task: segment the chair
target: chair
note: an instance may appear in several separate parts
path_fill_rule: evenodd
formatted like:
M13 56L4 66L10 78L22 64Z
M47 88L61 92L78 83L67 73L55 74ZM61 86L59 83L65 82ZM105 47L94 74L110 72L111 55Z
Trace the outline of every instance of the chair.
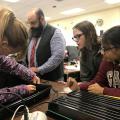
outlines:
M73 61L73 60L78 58L79 56L79 49L78 51L77 46L66 46L66 50L68 51L68 61Z

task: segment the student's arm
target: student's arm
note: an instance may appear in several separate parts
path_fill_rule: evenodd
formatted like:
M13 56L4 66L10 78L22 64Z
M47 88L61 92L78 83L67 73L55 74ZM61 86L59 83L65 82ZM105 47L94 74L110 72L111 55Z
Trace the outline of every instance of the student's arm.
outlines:
M57 28L51 40L50 44L51 52L51 56L48 60L48 61L44 63L46 64L44 64L38 68L38 73L39 71L41 75L42 73L42 75L49 72L53 70L58 66L59 66L59 65L64 59L65 44L65 40L60 30L58 29Z
M10 101L8 102L12 101L11 102L17 99L18 99L16 95L12 94L5 94L3 93L9 92L21 95L22 96L29 94L29 92L27 90L26 85L19 85L21 86L17 86L9 88L4 88L0 89L0 103L4 103Z
M36 87L33 85L21 85L17 86L9 88L4 88L0 89L0 103L11 102L15 100L20 99L20 98L16 96L19 95L23 97L24 96L29 95L29 94L34 92L35 90L36 92ZM11 92L9 94L5 94L8 92Z
M83 90L87 90L89 86L95 83L97 83L101 85L102 86L104 86L105 85L107 81L106 74L109 69L110 69L112 64L111 63L106 61L102 61L100 65L99 69L96 75L93 80L89 81L91 82L85 82L84 84L84 82L80 84L80 89Z
M0 55L0 71L7 72L11 74L17 75L22 79L27 81L31 81L33 79L35 79L33 78L37 75L34 73L30 70L24 66L18 63L17 63L15 59L12 59L8 57Z
M112 88L104 87L103 93L104 95L108 95L113 96L120 97L120 88Z

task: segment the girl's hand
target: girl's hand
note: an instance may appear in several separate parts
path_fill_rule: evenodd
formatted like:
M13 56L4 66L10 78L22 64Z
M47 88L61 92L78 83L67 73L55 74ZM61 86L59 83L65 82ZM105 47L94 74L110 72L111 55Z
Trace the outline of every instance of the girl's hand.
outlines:
M36 76L32 79L32 82L35 84L40 84L40 78Z
M75 90L79 90L80 89L78 84L77 81L73 78L69 77L67 80L67 86L71 88L70 89L74 91Z
M93 84L88 87L88 91L96 94L103 94L104 88L102 87L97 83L96 83L94 84Z
M27 91L30 93L34 93L36 90L36 86L32 85L27 85Z

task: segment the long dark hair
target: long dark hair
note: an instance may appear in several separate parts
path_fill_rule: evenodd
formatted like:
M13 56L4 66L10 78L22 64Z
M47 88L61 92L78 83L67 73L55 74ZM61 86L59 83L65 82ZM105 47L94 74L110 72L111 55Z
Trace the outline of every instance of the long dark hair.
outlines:
M106 31L103 36L102 40L102 44L103 46L112 45L113 47L120 48L120 25L116 26L115 26Z
M77 24L73 27L73 29L77 29L83 32L84 35L86 39L85 43L85 47L88 49L92 49L90 50L94 49L94 47L98 44L96 31L94 26L91 22L87 21L82 21L84 22L81 22Z
M87 21L83 21L79 23L74 26L73 29L77 29L83 32L83 33L85 37L85 46L82 50L81 48L82 53L81 51L82 55L81 53L82 56L82 59L86 60L87 54L89 50L94 51L95 51L95 52L99 50L98 44L96 31L94 26L91 22Z

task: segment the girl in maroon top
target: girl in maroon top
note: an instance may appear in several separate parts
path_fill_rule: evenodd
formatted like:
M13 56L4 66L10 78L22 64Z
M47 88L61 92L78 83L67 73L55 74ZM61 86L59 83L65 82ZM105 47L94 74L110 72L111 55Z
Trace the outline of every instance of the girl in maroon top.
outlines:
M88 90L90 92L98 94L102 94L107 95L120 97L120 26L116 26L114 27L113 27L104 33L102 41L101 52L102 55L103 53L103 60L100 65L99 70L95 77L92 81L83 83L77 83L74 79L70 78L68 80L68 86L69 86L71 81L73 82L73 86L71 88L74 90L79 87L77 86L79 85L81 90Z
M22 56L26 49L27 43L27 37L28 39L27 31L24 25L17 19L12 11L6 8L0 8L0 103L4 103L12 100L16 100L17 99L16 96L15 96L11 94L3 94L6 92L10 92L18 94L23 96L30 93L34 92L36 89L37 88L33 85L21 85L9 87L6 86L6 82L8 81L5 81L6 77L9 77L3 75L4 73L8 75L18 76L21 80L22 83L22 80L27 82L30 84L31 82L35 83L39 83L40 81L40 79L36 76L37 75L22 65L18 64L15 60L15 59L9 57L5 57L8 56L10 54L18 53L19 51L19 58ZM11 78L10 81L12 81Z

